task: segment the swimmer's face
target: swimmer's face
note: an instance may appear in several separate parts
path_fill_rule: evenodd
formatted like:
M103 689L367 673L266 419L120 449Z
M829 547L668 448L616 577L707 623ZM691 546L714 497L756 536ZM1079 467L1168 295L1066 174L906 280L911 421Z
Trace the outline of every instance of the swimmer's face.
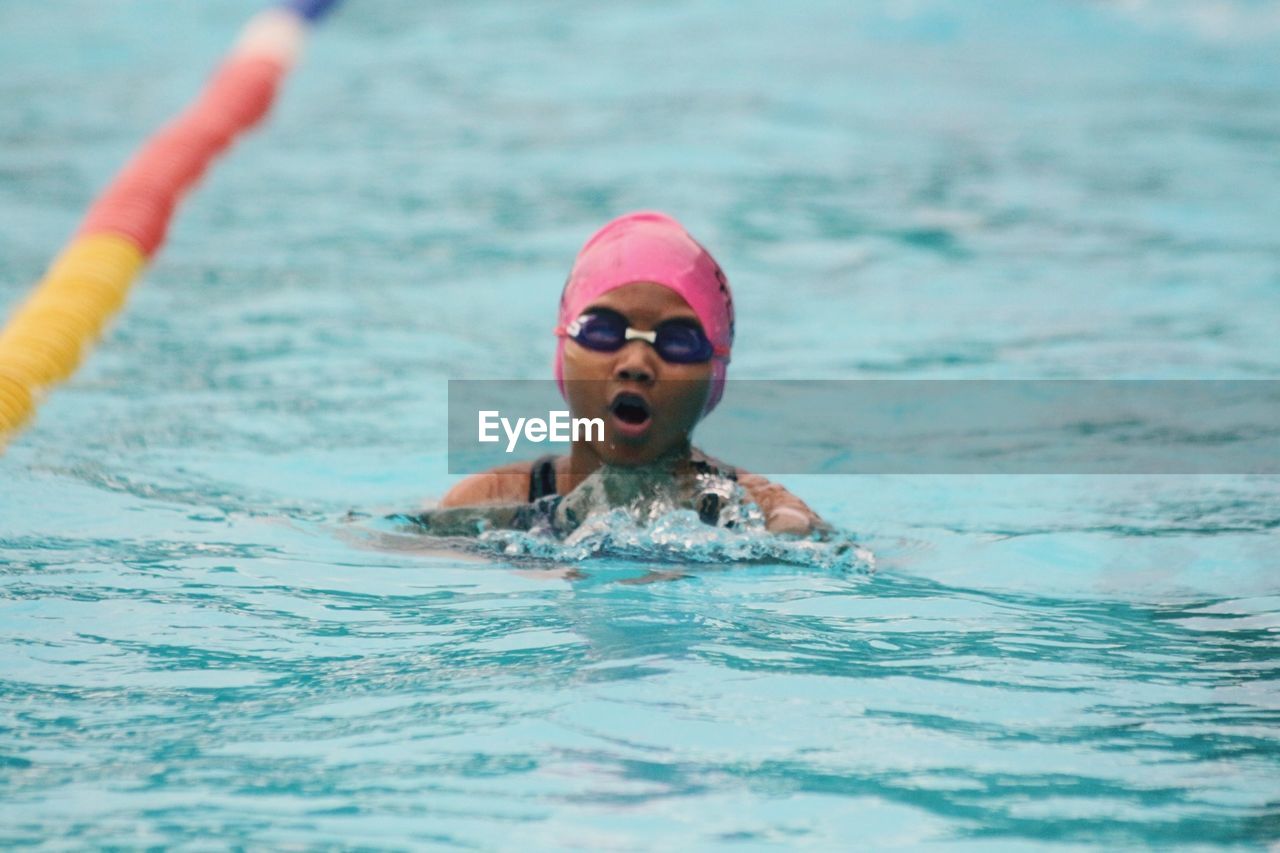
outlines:
M712 363L681 364L664 361L647 341L631 340L615 352L593 351L568 338L565 343L563 376L572 416L604 419L604 441L583 442L600 461L612 465L634 466L649 463L687 444L711 391ZM592 302L582 313L595 309L608 309L622 315L635 330L650 331L669 319L698 323L697 315L677 292L656 283L636 282L613 289Z

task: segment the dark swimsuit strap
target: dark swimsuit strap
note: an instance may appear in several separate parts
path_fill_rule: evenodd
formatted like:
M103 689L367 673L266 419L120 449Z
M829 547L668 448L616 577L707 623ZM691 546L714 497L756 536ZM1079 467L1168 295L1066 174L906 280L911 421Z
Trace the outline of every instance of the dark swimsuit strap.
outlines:
M738 474L736 468L705 458L693 460L693 466L696 471L701 474L708 474L719 475L736 482L738 479Z
M531 503L543 497L557 494L556 470L555 466L557 455L551 454L539 458L533 463L530 474L529 499Z

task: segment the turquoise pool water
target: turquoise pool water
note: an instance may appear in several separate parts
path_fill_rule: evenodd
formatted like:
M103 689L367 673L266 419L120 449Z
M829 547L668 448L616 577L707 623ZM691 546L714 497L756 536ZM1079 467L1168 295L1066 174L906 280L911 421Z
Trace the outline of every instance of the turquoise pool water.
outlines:
M107 339L0 461L0 841L100 845L650 848L949 844L960 847L1262 845L1280 841L1280 483L1265 477L787 477L783 481L876 552L876 572L830 570L782 562L678 564L603 556L573 564L451 554L344 516L405 509L445 491L445 380L547 376L555 299L574 252L593 228L622 210L648 206L674 212L717 253L735 285L740 320L733 375L754 378L1267 378L1280 375L1280 5L1260 2L772 2L715 0L630 4L351 0L316 35L268 127L235 149L182 208L167 245ZM91 198L148 132L187 102L257 2L56 1L0 5L0 305L11 306L38 276Z

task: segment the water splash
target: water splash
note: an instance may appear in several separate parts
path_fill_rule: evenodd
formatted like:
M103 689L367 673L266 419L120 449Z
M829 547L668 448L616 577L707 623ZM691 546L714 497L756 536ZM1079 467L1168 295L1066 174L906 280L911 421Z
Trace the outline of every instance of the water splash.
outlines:
M387 518L428 538L470 551L512 557L576 562L599 556L667 563L773 562L837 570L872 570L875 558L849 534L824 529L804 538L777 536L767 531L763 512L738 482L711 470L683 480L660 468L615 468L603 466L567 495L546 497L532 503L438 509L415 515L394 515Z
M691 509L674 509L660 513L637 514L633 509L623 507L592 515L562 539L550 526L536 526L529 530L485 529L472 536L431 534L404 516L391 516L383 520L399 533L414 532L414 542L488 556L558 562L580 562L590 559L611 558L666 564L779 563L825 570L871 572L875 567L875 556L847 532L833 531L802 538L779 536L766 531L758 509L732 527L708 525Z
M679 508L652 518L638 518L623 508L591 516L563 541L535 531L491 530L483 533L474 541L476 548L509 557L531 557L564 561L579 561L591 558L608 557L667 563L777 562L828 570L873 571L875 557L849 534L839 533L801 538L777 536L764 529L763 522L725 527L706 525L695 511Z

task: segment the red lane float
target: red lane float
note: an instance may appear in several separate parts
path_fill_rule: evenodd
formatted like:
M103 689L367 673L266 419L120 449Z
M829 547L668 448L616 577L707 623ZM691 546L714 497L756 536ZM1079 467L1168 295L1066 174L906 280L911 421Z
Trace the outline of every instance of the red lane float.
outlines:
M238 134L256 124L268 111L287 68L273 58L234 58L219 69L195 105L148 141L89 210L77 236L111 232L130 237L149 259L162 243L173 212L181 197L193 186L215 157L228 148Z
M134 280L162 244L175 207L211 164L240 134L257 124L268 112L287 73L297 61L309 26L332 8L337 0L290 0L251 19L237 43L192 105L150 137L90 208L75 236L0 332L0 450L33 413L46 387L69 376L110 318L121 307Z

